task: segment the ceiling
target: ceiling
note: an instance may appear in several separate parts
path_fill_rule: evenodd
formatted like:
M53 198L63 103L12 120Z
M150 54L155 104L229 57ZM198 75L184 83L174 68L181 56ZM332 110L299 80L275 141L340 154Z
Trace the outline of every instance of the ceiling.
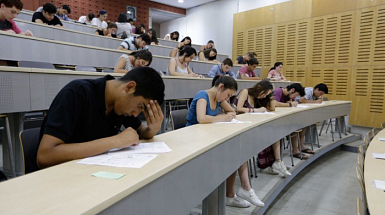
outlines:
M185 15L169 12L155 9L151 8L151 13L152 23L162 23L173 20L180 18L185 16Z
M187 9L194 7L211 2L216 1L218 0L184 0L184 3L178 3L178 0L151 0L149 1L157 2L163 4L172 6L180 8Z

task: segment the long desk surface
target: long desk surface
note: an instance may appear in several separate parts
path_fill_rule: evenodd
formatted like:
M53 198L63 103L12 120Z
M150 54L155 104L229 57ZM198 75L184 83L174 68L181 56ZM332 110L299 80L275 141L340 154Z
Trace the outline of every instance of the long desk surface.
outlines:
M127 52L114 49L110 49L65 42L57 41L46 39L12 34L0 31L0 39L3 44L7 44L6 51L0 52L0 59L17 61L22 60L29 61L50 62L48 63L67 65L76 65L96 67L104 67L113 68L121 55ZM215 63L210 62L198 61L192 61L189 65L197 74L207 74ZM170 58L168 57L153 55L152 67L159 71L166 71ZM234 66L232 71L238 71L241 66ZM160 49L160 47L153 46L152 49ZM260 67L256 72L260 74Z
M0 207L4 214L166 214L186 214L223 182L232 173L243 163L256 154L279 139L295 130L326 119L349 114L352 102L338 101L336 102L327 102L323 105L311 105L307 108L277 108L274 115L254 115L246 114L237 116L237 119L252 122L243 124L223 124L219 125L207 124L196 125L155 136L152 141L164 141L173 151L169 153L160 154L152 161L140 169L118 168L114 167L82 165L72 161L4 182L0 184ZM109 180L90 176L98 171L102 171L126 174L120 180Z
M372 184L372 180L378 180L385 181L385 160L379 159L375 159L372 155L372 153L385 153L385 142L377 139L380 137L385 139L385 129L381 130L373 139L370 143L368 148L366 152L364 170L364 178L365 182L366 194L368 204L368 208L371 215L381 215L385 213L385 194L384 190L375 188Z

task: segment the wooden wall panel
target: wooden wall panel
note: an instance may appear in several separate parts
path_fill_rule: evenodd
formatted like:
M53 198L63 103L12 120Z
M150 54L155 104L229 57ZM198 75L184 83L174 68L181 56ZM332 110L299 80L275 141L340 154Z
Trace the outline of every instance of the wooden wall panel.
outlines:
M358 1L357 2L357 8L360 8L371 7L385 4L385 0L360 0Z
M284 72L284 74L287 80L293 81L297 81L301 82L304 87L305 87L306 78L307 70L308 70L307 68L295 67L285 67Z
M254 41L250 43L253 45L247 45L248 49L247 51L253 51L257 53L257 58L259 62L259 66L264 67L271 67L273 63L272 60L273 54L274 56L273 49L273 43L274 27L272 26L263 26L265 27L261 27L249 30L249 35L254 35ZM267 71L265 75L265 73L263 69L262 70L262 77L266 77L267 75Z
M233 62L239 54L242 56L246 53L244 53L244 33L246 30L246 13L237 13L233 15L233 24L234 22L233 29L233 49L232 56Z
M253 28L267 25L271 25L275 23L275 5L271 6L269 6L243 12L246 14L246 28Z
M312 6L312 1L308 0L292 0L275 5L275 23L289 22L291 21L303 19L312 17L311 16Z
M312 17L316 17L331 14L335 14L343 12L352 11L357 9L357 1L362 1L360 0L312 0Z

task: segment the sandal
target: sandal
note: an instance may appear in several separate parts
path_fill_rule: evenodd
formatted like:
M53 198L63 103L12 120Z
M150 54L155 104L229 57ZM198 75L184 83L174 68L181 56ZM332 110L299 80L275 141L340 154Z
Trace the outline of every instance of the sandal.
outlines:
M315 152L308 148L306 148L301 151L304 153L311 154L315 154Z
M302 154L302 159L301 157L301 153L293 153L293 157L298 158L303 160L307 160L308 158L308 156L304 154Z

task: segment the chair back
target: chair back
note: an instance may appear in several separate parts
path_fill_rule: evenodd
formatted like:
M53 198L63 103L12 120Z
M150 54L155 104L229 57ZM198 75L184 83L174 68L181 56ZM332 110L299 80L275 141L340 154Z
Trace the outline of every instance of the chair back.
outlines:
M360 155L362 154L358 154L357 157L357 162L359 169L360 167L360 172L363 174L364 172L364 158ZM363 175L362 176L363 179Z
M379 128L373 128L372 131L373 139L374 137L375 136L383 129Z
M185 109L181 109L183 110L178 110L170 111L170 113L172 125L173 130L174 130L185 127L187 122L187 120L186 118L189 110Z
M358 148L359 153L360 153L364 160L365 158L365 153L362 145L359 145Z
M357 178L361 187L363 196L364 204L367 207L366 193L365 186L364 186L362 174L360 172L359 167L356 167L356 172Z
M369 143L373 138L373 133L371 129L370 131L368 131L367 135Z
M76 66L75 69L77 71L85 71L92 72L96 72L98 71L94 68L96 67L84 66Z
M362 200L360 199L362 198L357 197L357 215L366 215L367 213L366 214L367 209L364 204Z
M18 64L19 67L35 68L46 69L56 69L54 65L51 63L44 62L28 61L19 61Z
M382 129L385 129L385 123L382 123L381 125Z
M23 161L23 168L24 174L26 174L39 170L37 163L37 153L39 145L39 144L40 127L37 128L27 129L20 132L19 136L21 145Z

